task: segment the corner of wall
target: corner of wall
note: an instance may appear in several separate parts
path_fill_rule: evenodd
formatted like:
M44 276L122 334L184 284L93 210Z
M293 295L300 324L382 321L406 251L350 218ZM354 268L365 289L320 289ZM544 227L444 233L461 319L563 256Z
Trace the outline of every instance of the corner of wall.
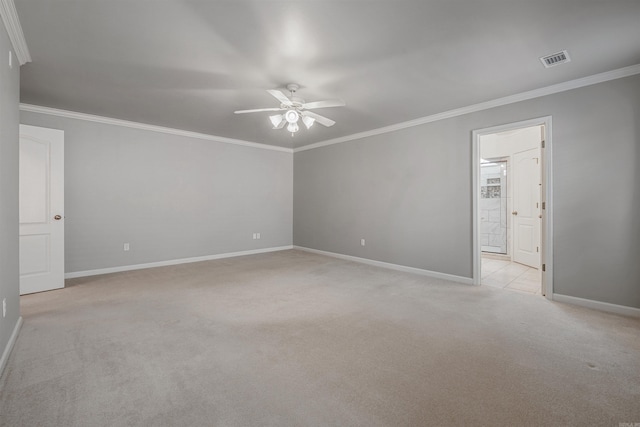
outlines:
M19 243L18 230L18 201L19 111L19 95L20 77L19 62L16 58L16 48L11 39L12 30L6 26L7 19L6 6L13 6L13 1L2 0L0 7L4 24L0 27L0 58L4 58L0 65L0 141L0 169L2 173L0 180L0 301L6 300L6 316L0 318L0 348L8 355L17 335L20 323L18 248ZM3 354L2 365L7 362Z

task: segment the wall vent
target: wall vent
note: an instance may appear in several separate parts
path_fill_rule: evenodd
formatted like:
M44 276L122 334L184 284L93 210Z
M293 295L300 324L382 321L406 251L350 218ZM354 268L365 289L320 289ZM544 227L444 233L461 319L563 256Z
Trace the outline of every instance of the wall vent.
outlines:
M565 50L549 55L540 58L541 61L545 67L545 68L549 68L560 64L570 62L570 58L568 52Z

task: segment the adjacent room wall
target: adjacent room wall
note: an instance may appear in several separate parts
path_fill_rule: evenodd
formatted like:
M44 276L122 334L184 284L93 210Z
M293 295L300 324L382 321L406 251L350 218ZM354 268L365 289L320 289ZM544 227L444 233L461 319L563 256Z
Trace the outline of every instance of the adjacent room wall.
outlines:
M640 141L640 75L624 78L367 138L295 153L294 166L294 245L387 262L470 278L472 274L472 219L471 134L473 130L551 115L553 119L554 293L640 308ZM360 238L366 238L366 246L360 246Z
M5 297L8 310L4 319L0 310L0 359L7 346L20 316L19 291L18 243L18 166L19 90L19 64L17 58L13 54L13 68L9 67L8 61L9 51L13 49L4 25L0 23L0 92L0 304ZM7 361L2 358L1 362Z
M23 111L20 117L20 123L65 130L65 269L68 273L284 246L292 245L292 153L242 146L113 125ZM123 251L123 243L130 243L130 252ZM261 233L261 240L253 240L253 233Z
M494 134L484 135L480 136L480 154L483 159L491 159L507 157L510 159L516 153L539 147L541 138L541 126L533 126L521 129Z

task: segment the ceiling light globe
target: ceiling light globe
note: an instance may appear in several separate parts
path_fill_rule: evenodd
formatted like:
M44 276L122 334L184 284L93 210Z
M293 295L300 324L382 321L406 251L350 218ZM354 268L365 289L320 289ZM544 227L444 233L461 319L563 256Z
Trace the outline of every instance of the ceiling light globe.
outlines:
M288 110L285 114L285 119L286 119L288 123L292 124L297 122L299 118L299 115L297 111L293 110Z
M282 115L278 114L279 115L275 115L269 116L269 118L274 128L277 128L281 123L284 119Z
M294 122L295 123L289 123L287 127L287 130L292 133L298 132L299 128L298 124Z
M307 129L308 129L314 124L315 120L314 118L307 116L303 116L302 119L303 122Z

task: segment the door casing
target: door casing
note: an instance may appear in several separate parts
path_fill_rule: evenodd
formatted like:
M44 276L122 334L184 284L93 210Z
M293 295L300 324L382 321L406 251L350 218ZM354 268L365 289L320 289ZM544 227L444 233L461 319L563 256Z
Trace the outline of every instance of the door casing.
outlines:
M553 213L552 137L552 115L475 130L472 133L472 213L473 221L472 258L473 262L472 271L472 283L480 286L481 278L481 250L479 234L480 230L479 200L480 188L480 137L486 135L519 129L532 126L543 125L545 134L541 157L542 161L541 169L542 187L542 194L541 199L544 204L542 212L541 237L541 264L546 267L542 273L542 291L546 298L551 300L553 295Z

